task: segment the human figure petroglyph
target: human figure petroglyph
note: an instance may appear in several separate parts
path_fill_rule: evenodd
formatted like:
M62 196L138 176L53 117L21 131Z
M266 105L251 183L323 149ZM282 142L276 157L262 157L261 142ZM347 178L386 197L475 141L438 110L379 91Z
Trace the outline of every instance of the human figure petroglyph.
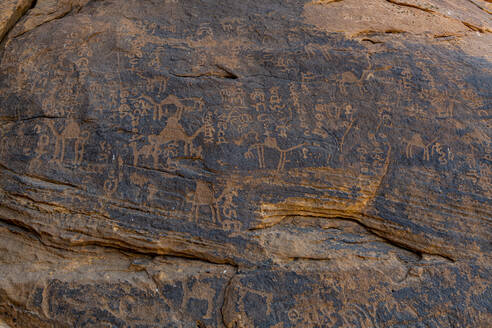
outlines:
M65 147L67 142L74 141L74 154L75 152L74 164L80 164L83 156L85 143L88 139L90 135L88 131L82 131L78 123L73 119L69 119L64 129L60 132L58 132L54 125L52 121L48 120L47 123L48 126L51 130L55 138L55 150L53 158L56 162L61 163L63 162L65 154Z
M310 125L310 120L308 112L303 105L300 100L300 93L297 88L296 84L291 82L289 85L289 89L291 97L294 107L298 114L298 118L300 122L300 126L304 129L304 135L309 136L313 133ZM315 80L316 76L311 72L301 72L301 92L305 94L310 94L311 92L309 87L309 83Z
M347 106L346 104L344 111L344 115L347 121L342 122L342 124L345 128L342 136L340 140L340 145L339 149L341 153L342 152L345 141L348 134L354 126L354 125L356 121L356 117L354 116L355 112L355 110L349 103Z
M347 104L345 107L344 114L348 121L352 121L353 120L353 116L355 112L355 111L351 104Z
M385 127L389 128L393 126L392 119L391 109L387 108L380 108L379 110L378 108L379 119L379 123L374 133L376 136L380 129L383 130L384 126Z

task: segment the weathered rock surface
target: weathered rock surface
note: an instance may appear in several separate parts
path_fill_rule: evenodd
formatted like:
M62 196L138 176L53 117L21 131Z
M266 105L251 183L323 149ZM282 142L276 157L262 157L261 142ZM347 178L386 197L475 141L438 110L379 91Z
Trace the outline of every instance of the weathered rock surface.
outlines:
M2 40L5 35L14 25L30 7L32 4L32 0L4 0L0 2L0 40Z
M490 327L492 320L492 91L492 23L489 1L388 0L246 1L142 1L0 0L0 327L340 327Z

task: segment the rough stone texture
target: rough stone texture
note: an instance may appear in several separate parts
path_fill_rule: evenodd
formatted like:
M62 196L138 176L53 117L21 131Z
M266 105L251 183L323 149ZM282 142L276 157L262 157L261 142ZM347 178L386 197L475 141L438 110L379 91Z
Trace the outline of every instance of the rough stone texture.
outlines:
M340 327L490 327L492 320L492 139L492 27L490 3L483 1L392 0L180 1L72 1L68 0L0 1L0 308L0 327Z
M7 33L29 8L32 4L33 0L2 0L0 3L0 40L2 40Z

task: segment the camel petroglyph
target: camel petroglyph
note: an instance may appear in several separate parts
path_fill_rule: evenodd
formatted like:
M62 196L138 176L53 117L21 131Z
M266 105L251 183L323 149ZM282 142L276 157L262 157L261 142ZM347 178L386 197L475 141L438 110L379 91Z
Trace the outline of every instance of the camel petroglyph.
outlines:
M55 138L55 150L53 158L56 162L61 163L64 161L66 144L72 140L74 141L74 164L80 164L82 161L84 150L85 144L89 137L89 131L82 131L78 123L74 119L70 119L61 132L58 131L51 120L47 122L48 126L51 130Z

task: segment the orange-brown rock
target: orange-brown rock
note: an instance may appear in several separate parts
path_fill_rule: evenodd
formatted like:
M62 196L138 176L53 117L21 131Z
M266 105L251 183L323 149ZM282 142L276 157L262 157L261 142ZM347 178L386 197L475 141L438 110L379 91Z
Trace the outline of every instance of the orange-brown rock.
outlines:
M490 1L387 0L181 1L0 0L0 327L490 327L492 320L492 127L492 26Z

